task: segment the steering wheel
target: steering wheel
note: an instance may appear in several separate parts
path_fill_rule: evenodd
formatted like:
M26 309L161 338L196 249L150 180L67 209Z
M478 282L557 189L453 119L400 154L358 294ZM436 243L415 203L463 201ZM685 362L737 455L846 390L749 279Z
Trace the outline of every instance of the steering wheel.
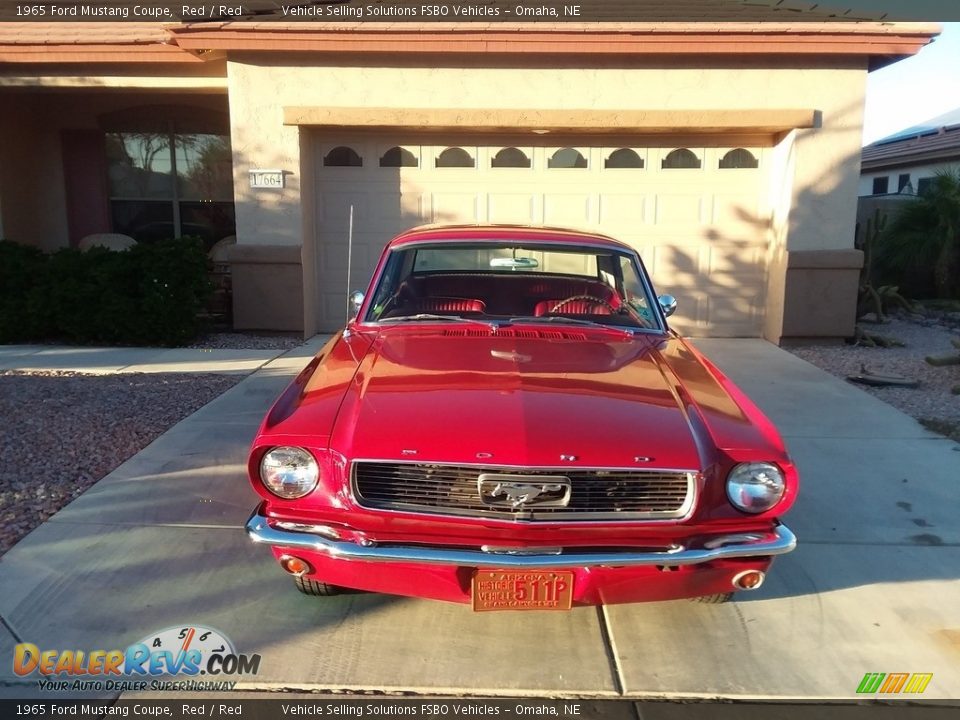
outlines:
M569 297L557 303L550 311L550 313L555 313L563 306L569 303L579 300L586 300L598 305L606 306L611 312L611 314L617 314L617 309L612 306L609 302L600 298L590 295L583 294L585 295L577 295Z

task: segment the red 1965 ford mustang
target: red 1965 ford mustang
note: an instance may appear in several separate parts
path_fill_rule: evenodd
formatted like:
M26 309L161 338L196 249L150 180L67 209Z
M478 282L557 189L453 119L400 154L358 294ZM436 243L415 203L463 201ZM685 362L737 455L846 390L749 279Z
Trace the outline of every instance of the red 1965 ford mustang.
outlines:
M246 526L253 541L270 545L280 564L304 594L330 595L347 588L468 603L476 610L567 609L574 605L694 598L716 603L761 585L774 556L793 550L797 539L778 519L795 502L798 475L770 421L708 360L667 326L676 304L670 295L657 298L638 254L626 244L595 234L556 229L504 226L451 226L414 229L397 237L384 250L368 292L350 296L355 316L327 343L273 405L253 442L247 470L254 488L263 499Z

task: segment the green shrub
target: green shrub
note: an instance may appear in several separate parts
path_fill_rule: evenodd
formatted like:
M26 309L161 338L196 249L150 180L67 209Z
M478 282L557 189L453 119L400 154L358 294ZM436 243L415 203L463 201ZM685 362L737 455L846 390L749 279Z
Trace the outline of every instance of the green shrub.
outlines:
M39 339L46 336L50 329L45 324L45 317L37 297L41 295L39 288L46 283L47 257L38 248L22 245L4 239L0 244L0 342L6 343Z
M211 289L207 275L207 259L201 241L193 237L137 245L127 251L115 252L97 247L83 253L74 249L63 249L47 256L34 249L7 242L0 244L0 342L61 338L68 342L146 345L179 345L193 339L201 328L198 313L203 309Z
M182 238L177 240L148 244L140 244L128 251L138 281L137 294L142 322L138 324L137 331L142 334L144 342L171 345L181 344L194 338L202 328L198 313L204 308L213 288L208 277L208 261L201 238Z

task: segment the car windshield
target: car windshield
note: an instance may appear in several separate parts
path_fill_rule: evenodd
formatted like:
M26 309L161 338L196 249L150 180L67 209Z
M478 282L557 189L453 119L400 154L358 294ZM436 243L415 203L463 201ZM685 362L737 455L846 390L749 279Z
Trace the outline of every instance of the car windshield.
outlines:
M620 328L661 330L659 314L653 311L651 287L635 254L612 247L500 241L460 242L412 244L391 249L363 320L367 322L408 323L433 320L479 323L496 323L521 321L561 324L616 326Z

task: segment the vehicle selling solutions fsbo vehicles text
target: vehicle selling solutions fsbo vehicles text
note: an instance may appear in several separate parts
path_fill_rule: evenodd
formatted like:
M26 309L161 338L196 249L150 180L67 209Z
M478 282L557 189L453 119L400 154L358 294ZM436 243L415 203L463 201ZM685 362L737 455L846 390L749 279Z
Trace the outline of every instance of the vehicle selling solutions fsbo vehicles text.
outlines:
M531 6L517 5L512 8L501 8L484 5L454 4L424 4L420 6L400 7L379 4L357 5L316 5L302 6L281 5L283 16L298 17L321 17L359 20L365 18L401 17L412 18L487 18L511 16L516 17L560 17L561 10L551 6ZM579 5L566 5L561 8L563 16L577 17L581 14Z

